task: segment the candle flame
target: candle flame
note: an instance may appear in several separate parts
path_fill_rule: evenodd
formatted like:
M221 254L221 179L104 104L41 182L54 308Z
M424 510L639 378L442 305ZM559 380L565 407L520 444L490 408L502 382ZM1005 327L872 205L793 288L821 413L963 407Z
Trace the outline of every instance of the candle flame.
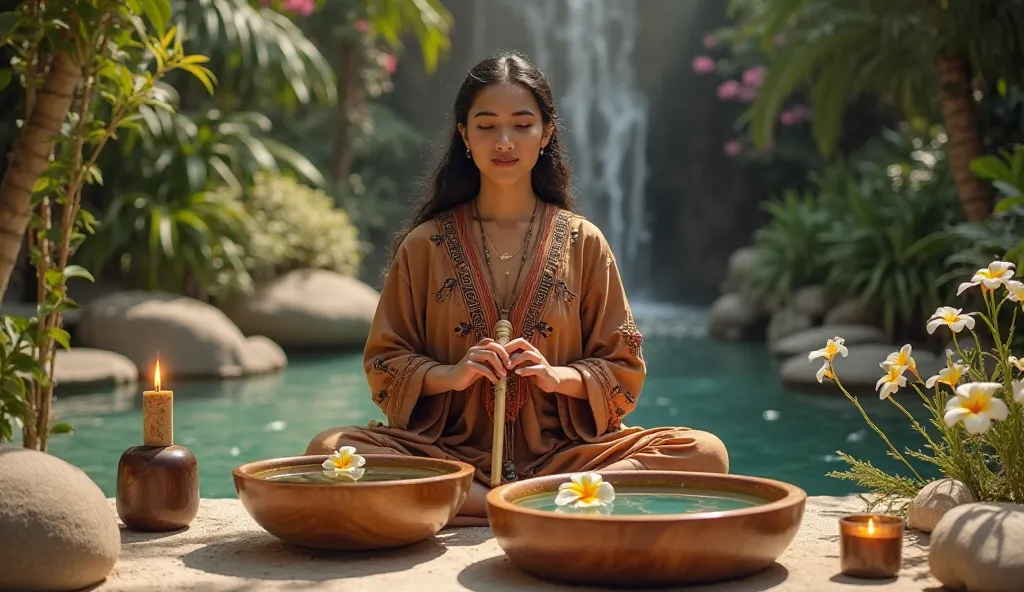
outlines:
M869 518L868 525L868 533L869 535L873 535L875 530L875 526L873 520L873 518Z
M160 367L159 360L157 360L156 363L154 377L155 390L160 392L161 388L161 382Z

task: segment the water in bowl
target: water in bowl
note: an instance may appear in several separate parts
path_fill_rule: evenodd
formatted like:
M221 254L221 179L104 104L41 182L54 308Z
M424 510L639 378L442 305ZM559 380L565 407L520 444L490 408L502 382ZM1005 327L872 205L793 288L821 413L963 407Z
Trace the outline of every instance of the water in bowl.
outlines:
M616 488L616 496L610 511L601 512L613 515L655 515L726 511L747 508L768 503L768 500L744 494L693 488L665 487L636 487L622 486ZM549 492L525 497L515 500L516 504L522 507L539 510L557 512L576 511L556 506L555 501L558 492Z
M255 474L254 476L271 481L293 483L316 484L332 484L343 485L355 483L350 479L327 475L319 465L313 466L288 467L263 471ZM420 467L388 466L367 466L363 475L357 483L390 481L410 479L420 479L439 476L447 474L445 470Z

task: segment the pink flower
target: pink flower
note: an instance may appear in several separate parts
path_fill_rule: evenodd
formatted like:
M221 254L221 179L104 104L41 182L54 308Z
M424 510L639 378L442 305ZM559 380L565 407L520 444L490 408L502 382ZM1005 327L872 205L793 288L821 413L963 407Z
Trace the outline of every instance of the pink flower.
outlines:
M739 89L737 95L737 99L743 102L748 103L753 102L757 95L756 89L748 86L744 86Z
M394 55L390 54L384 54L382 60L382 64L384 68L389 75L394 74L397 68L397 59Z
M298 13L302 16L308 16L314 12L315 8L315 0L284 0L283 5L283 11Z
M789 111L784 111L780 116L780 121L781 125L788 127L794 125L799 122L798 118L793 112Z
M711 49L717 46L718 42L716 36L709 34L704 36L702 41L703 47L708 48L706 49Z
M355 29L360 32L365 32L369 31L370 27L369 22L364 19L357 19L354 24Z
M694 58L692 62L692 68L694 72L700 75L711 73L715 70L715 63L713 59L707 56L700 55Z
M767 72L767 68L761 64L750 68L745 71L742 76L743 82L746 86L757 88L763 84L764 78Z
M725 143L724 148L724 153L731 158L734 158L738 156L742 153L743 149L742 143L737 140L732 140Z
M736 80L727 80L718 86L716 93L719 99L724 100L730 100L736 97L742 87Z

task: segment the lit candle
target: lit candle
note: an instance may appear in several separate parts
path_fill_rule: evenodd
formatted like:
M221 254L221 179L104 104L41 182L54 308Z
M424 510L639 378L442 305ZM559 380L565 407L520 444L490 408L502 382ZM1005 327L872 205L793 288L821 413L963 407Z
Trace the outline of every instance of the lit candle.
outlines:
M155 390L143 392L143 438L145 446L169 446L173 444L173 390L161 390L161 381L159 359L156 363L154 378Z
M890 516L871 514L844 516L840 521L840 553L842 573L850 576L866 578L889 578L898 574L901 564L904 526L902 519Z

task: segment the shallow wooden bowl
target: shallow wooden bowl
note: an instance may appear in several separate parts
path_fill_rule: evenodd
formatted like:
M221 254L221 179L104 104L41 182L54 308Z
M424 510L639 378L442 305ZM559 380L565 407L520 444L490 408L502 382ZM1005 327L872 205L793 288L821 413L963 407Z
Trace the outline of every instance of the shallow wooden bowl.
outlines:
M511 561L524 571L544 579L575 584L636 587L692 584L740 578L770 567L792 541L801 524L807 493L792 485L768 479L720 474L648 471L602 473L603 480L615 486L683 486L757 496L769 501L762 505L727 511L633 516L568 514L525 508L512 502L522 497L557 491L559 484L569 481L569 475L551 475L503 485L490 491L487 497L488 518L498 543Z
M386 481L349 483L342 485L277 482L253 476L267 470L320 466L328 455L313 455L263 460L240 465L233 470L236 491L246 510L261 527L286 543L305 548L340 550L365 550L397 547L414 543L433 536L456 514L468 496L474 473L473 467L463 462L395 455L366 454L367 465L434 469L446 471L445 475Z

